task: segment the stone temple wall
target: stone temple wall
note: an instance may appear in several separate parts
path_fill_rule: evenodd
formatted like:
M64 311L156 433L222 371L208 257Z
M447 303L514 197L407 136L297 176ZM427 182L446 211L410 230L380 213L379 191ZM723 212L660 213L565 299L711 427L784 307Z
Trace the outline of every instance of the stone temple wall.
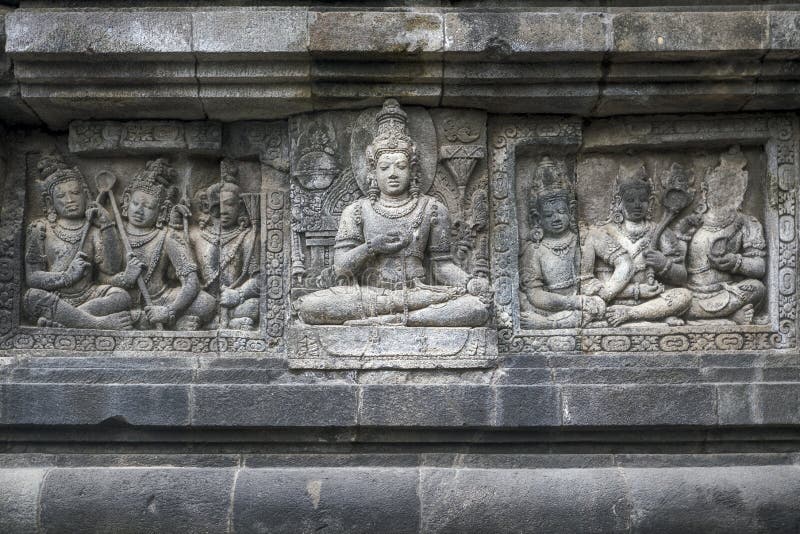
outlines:
M0 111L0 532L800 532L800 355L798 348L798 173L800 169L800 11L794 2L583 1L259 2L81 1L3 1Z

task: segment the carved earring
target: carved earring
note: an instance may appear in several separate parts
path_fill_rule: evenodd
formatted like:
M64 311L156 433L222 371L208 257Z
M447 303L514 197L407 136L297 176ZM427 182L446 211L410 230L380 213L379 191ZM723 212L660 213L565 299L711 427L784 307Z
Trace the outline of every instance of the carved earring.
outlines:
M534 243L538 243L542 241L544 234L543 230L540 226L536 225L532 230L530 235L531 239Z
M47 214L47 218L48 222L53 223L57 222L57 213L51 208L49 208Z

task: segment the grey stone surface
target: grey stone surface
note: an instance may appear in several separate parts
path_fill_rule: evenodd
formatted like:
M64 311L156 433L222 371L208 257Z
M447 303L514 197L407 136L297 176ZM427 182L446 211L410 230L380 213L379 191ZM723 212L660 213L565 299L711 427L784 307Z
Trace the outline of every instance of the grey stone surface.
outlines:
M531 470L435 469L423 468L421 472L422 532L450 532L454 533L493 532L623 532L628 530L631 504L627 494L624 476L617 469Z
M479 386L440 385L420 386L388 385L390 386L363 386L360 393L359 424L363 426L403 426L456 427L462 426L479 427L492 425L492 407L494 395L490 388Z
M235 469L169 468L140 468L118 469L85 468L81 469L54 469L49 472L43 487L40 508L40 532L120 532L171 532L186 531L215 533L228 531L231 493L235 475Z
M625 480L630 489L631 510L631 528L635 531L679 531L688 529L707 532L737 531L758 532L795 532L800 524L800 512L795 505L800 483L797 466L760 466L755 467L651 469L624 469Z
M419 531L418 473L416 469L394 468L318 468L278 469L243 469L238 476L233 506L233 528L235 532L252 533L286 533L319 531L368 533L382 531L402 533Z
M189 423L189 386L173 385L72 384L35 384L0 384L2 419L3 425L96 425L105 423L150 426L185 425Z
M560 405L560 390L554 386L499 386L495 388L496 394L496 426L511 428L517 427L542 427L557 426L562 424Z
M712 425L716 423L716 391L714 387L706 385L682 385L678 386L638 385L572 386L563 386L562 391L562 408L563 424L568 426L625 425L629 426L650 425Z
M37 517L37 512L42 482L48 471L47 469L28 468L26 469L0 469L0 528L3 532L25 534L39 532Z
M198 427L219 426L308 427L348 426L355 424L357 413L357 390L354 386L340 385L199 385L192 388L193 407L191 424Z

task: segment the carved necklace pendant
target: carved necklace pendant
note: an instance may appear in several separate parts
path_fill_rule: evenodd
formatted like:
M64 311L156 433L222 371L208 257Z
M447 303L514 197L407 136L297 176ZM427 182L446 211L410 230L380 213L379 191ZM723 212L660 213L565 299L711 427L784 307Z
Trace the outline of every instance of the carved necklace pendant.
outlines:
M404 217L412 213L418 204L418 198L414 198L399 206L387 206L381 205L380 200L370 204L373 210L378 214L389 219L396 219Z
M158 234L158 229L154 227L154 229L146 233L140 235L128 233L129 241L132 248L139 248L152 241Z
M575 235L570 235L566 240L560 241L548 242L542 239L541 244L548 249L555 255L558 257L562 257L566 255L570 250L575 241Z
M67 228L57 223L51 226L56 236L63 241L72 244L78 243L81 239L84 227L87 223L77 228Z

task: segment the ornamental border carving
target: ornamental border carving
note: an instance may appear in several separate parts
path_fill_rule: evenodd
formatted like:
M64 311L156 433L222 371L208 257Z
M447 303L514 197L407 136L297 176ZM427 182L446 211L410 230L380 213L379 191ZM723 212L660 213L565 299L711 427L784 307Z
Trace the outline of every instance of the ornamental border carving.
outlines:
M794 349L797 344L797 225L796 194L798 171L798 127L796 118L789 114L761 114L745 116L666 116L606 119L597 121L584 130L580 119L567 117L494 116L489 124L488 140L492 229L491 265L495 291L495 314L498 331L498 348L501 353L534 352L623 353L700 351L713 352L776 350ZM520 248L515 183L517 150L523 147L541 148L557 146L569 152L623 151L633 149L665 150L701 143L720 148L732 143L764 146L767 163L767 189L768 213L764 224L771 230L771 260L767 277L770 289L770 325L724 326L694 326L646 328L629 327L535 331L521 329L519 321L519 274L518 255Z

